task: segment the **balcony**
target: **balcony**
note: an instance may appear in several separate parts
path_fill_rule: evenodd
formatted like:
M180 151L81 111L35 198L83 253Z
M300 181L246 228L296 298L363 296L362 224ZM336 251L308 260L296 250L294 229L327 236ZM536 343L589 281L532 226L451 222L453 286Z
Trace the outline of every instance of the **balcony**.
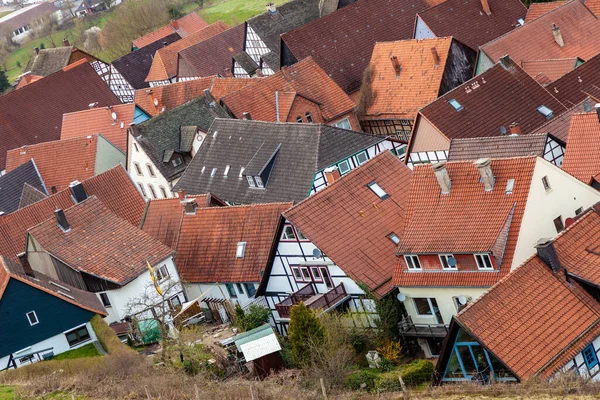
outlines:
M303 302L308 307L315 310L320 309L326 312L340 305L350 297L345 290L343 283L340 284L329 291L329 292L322 294L317 293L313 284L309 284L294 293L275 306L281 319L289 319L291 307L301 302Z
M448 325L440 324L416 324L412 322L412 318L410 316L406 316L399 324L400 333L405 337L438 338L444 338L448 333Z

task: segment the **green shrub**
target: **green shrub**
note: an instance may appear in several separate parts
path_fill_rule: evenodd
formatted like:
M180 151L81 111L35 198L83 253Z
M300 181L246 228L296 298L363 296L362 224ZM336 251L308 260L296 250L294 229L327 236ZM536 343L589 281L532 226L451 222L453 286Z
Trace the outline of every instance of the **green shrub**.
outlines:
M236 318L236 324L243 332L248 331L261 326L267 322L271 314L270 310L261 306L254 304L250 305L247 310L243 310L239 304L235 308Z
M353 390L359 390L363 389L368 391L372 391L375 387L375 383L378 379L379 375L375 370L369 369L365 369L349 374L346 379L346 388ZM363 384L367 386L362 389Z
M129 351L134 352L132 349L124 345L117 336L115 332L99 315L95 315L90 322L93 329L96 334L98 340L102 346L109 354L114 354Z
M379 363L379 370L382 372L388 372L394 369L394 365L391 361L384 357L383 357Z
M430 382L433 376L434 371L434 367L432 363L427 360L417 360L402 368L400 375L402 376L404 383L408 386L416 386L422 383Z
M308 308L302 302L291 307L290 318L290 322L288 332L288 339L291 345L291 354L295 364L301 367L310 365L311 349L311 345L318 345L324 341L324 337L323 326L313 310Z
M375 390L378 392L386 392L401 391L402 389L398 377L400 372L396 371L391 371L379 375L375 382Z

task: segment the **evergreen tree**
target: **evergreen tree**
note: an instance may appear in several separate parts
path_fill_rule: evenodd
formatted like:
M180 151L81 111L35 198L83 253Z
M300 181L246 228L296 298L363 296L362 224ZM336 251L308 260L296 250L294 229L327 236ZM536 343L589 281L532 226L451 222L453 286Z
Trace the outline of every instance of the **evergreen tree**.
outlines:
M295 364L299 366L307 366L310 362L310 355L309 350L312 343L318 344L323 342L324 338L323 326L313 310L305 306L303 302L292 307L290 314L290 321L288 333L288 339L291 346L291 355Z
M40 49L41 50L45 49L45 46L43 42L41 42L39 47Z
M10 84L7 78L5 71L1 70L0 71L0 93L1 93L7 90L10 86Z

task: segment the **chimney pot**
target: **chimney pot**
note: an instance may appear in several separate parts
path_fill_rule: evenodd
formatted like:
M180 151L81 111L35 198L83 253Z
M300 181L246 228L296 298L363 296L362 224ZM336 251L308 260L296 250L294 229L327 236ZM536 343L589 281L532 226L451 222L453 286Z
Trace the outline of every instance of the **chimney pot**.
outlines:
M564 47L564 41L559 27L555 24L553 24L552 27L552 31L555 41L559 46L560 47Z
M483 183L486 191L490 191L493 189L495 180L491 167L491 162L489 158L483 158L478 160L474 163L478 169Z
M598 104L595 104L595 108L599 121L600 124L600 103L596 103Z
M538 240L535 246L537 253L538 257L549 267L550 267L552 271L556 273L560 270L561 266L556 250L553 244L553 240L549 238L543 238Z
M434 62L434 66L437 68L440 64L440 58L436 48L434 47L432 47L431 50L432 56L433 54Z
M488 0L481 0L481 4L484 12L485 12L486 15L490 16L492 13L489 5Z
M402 69L400 62L398 60L397 56L391 56L390 58L391 60L395 71L396 77L399 77Z
M68 39L66 38L64 38L63 41L63 46L67 46L66 47L70 46L70 43Z
M182 201L186 199L187 193L187 191L186 190L182 190L178 192L178 198L182 200Z
M55 217L57 221L58 226L64 231L66 232L70 230L70 226L68 222L65 214L63 210L62 209L58 209L56 210L55 211Z
M71 182L69 186L72 196L77 204L87 199L87 194L84 187L83 187L82 183L76 180L76 181Z
M27 256L25 252L18 254L17 256L22 267L26 275L34 277L34 272L28 260Z
M519 135L521 134L521 130L520 126L517 122L513 122L510 126L509 128L510 130L510 134L513 135Z
M266 4L266 8L269 13L272 14L276 14L277 12L276 5L274 3L270 2Z
M196 214L197 204L196 200L190 199L192 200L186 200L184 203L184 207L186 214Z
M446 168L446 162L438 162L440 163L433 164L432 168L435 174L441 189L441 194L449 194L451 186L451 180Z
M35 47L34 49L34 53L37 55L39 55L40 50L39 47Z
M251 115L249 112L243 112L242 117L242 119L247 120L252 120Z

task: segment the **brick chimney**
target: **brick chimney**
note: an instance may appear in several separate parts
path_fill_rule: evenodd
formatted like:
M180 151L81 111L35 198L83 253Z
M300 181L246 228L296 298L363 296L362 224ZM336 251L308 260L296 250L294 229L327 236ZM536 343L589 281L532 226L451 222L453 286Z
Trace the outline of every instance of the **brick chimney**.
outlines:
M509 56L510 55L503 55L499 60L500 63L504 69L508 70L515 67L512 61Z
M491 167L491 162L489 158L483 158L473 162L479 171L481 178L481 180L484 185L485 191L489 191L493 190L495 179Z
M251 115L249 112L243 112L242 115L242 119L245 120L252 120Z
M438 162L440 163L432 164L432 168L435 174L441 189L441 194L449 194L451 186L451 180L447 171L446 166L446 162Z
M76 180L76 181L71 182L69 186L70 188L71 194L76 203L79 203L87 199L87 194L84 187L83 187L82 183Z
M521 134L521 130L520 126L517 122L513 122L509 127L510 133L512 135L519 135Z
M393 65L395 71L396 77L399 77L402 69L400 62L398 60L397 56L391 56L390 58Z
M337 167L333 165L333 167L326 168L324 171L325 177L328 184L332 184L335 181L340 178L340 174Z
M173 20L172 22L171 20L171 26L174 28L172 29L178 30L179 28L179 24L178 20Z
M434 67L439 67L440 63L440 58L436 48L432 46L431 51L434 61Z
M553 240L548 238L543 238L538 240L535 246L537 253L538 257L549 267L550 267L552 271L556 273L560 270L561 266L556 250L553 244Z
M27 256L25 252L18 254L17 256L25 274L29 276L35 277L34 272L28 260Z
M485 12L486 15L490 16L492 13L489 5L488 0L481 0L481 4L484 12Z
M188 200L185 200L184 203L185 214L195 214L198 206L196 200L192 199Z
M70 46L70 43L68 39L66 38L64 38L63 41L63 46L67 46L66 47Z
M179 199L183 200L182 201L186 199L187 194L187 190L182 190L177 193Z
M553 24L552 27L552 31L555 41L559 46L560 47L564 47L564 41L559 27L555 24Z
M62 209L58 209L53 213L55 213L55 217L58 225L64 232L68 232L71 229L64 212Z

